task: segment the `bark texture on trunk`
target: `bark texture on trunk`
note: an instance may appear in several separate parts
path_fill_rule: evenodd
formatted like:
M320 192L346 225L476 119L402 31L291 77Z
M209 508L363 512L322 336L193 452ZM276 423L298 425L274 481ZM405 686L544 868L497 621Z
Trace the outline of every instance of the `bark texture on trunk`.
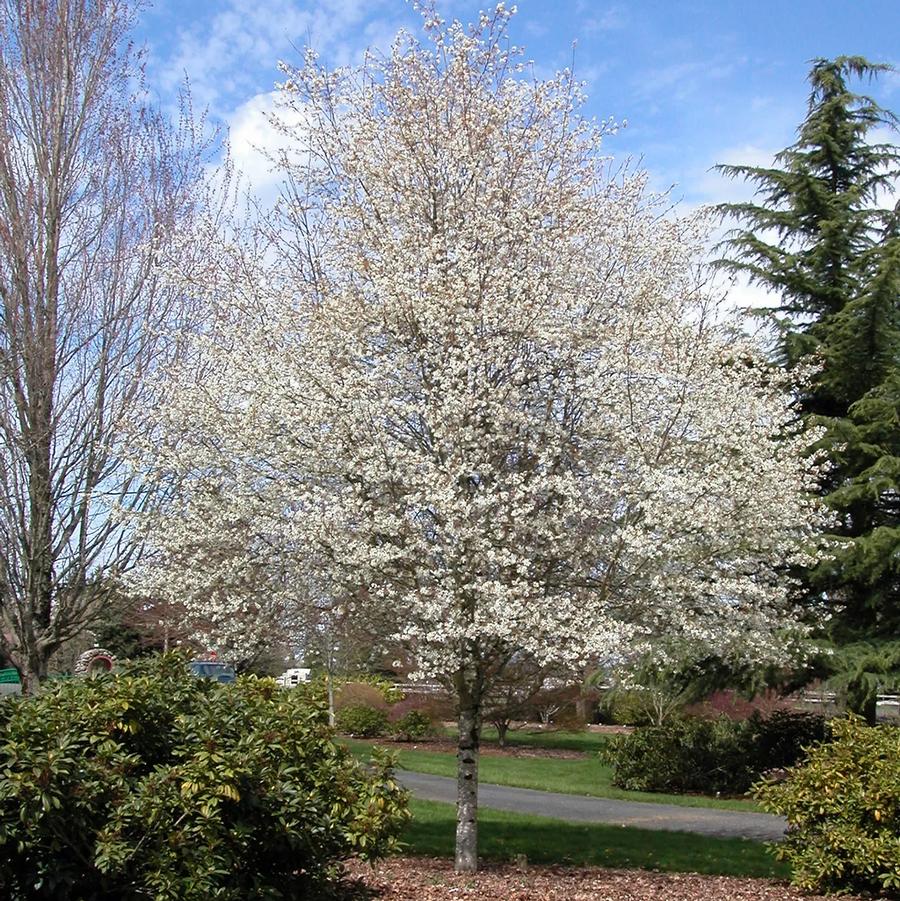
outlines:
M334 728L336 723L334 688L333 678L331 669L329 668L326 673L327 696L328 712L328 720L330 728Z
M477 850L478 765L481 716L478 699L472 695L460 697L458 753L458 786L455 870L459 873L475 873L478 865Z
M588 724L593 723L594 706L594 702L592 698L581 695L576 700L576 716L581 723Z
M35 695L38 691L42 682L47 678L48 673L49 655L38 652L29 656L27 664L20 668L20 674L23 695Z

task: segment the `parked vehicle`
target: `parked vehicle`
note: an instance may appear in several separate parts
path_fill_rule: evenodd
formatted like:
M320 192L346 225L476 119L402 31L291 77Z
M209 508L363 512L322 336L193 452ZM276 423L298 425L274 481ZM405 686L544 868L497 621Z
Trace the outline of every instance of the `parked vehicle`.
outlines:
M199 659L189 662L189 668L192 674L199 677L213 680L220 683L234 683L236 680L236 673L233 666L216 660L206 659Z
M295 687L302 683L310 682L311 672L310 668L289 668L282 674L276 678L276 682L282 687L286 688Z

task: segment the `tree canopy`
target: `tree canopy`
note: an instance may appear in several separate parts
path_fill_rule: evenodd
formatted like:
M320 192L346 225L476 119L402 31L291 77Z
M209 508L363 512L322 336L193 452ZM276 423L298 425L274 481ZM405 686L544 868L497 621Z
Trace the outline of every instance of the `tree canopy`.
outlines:
M804 572L807 595L827 598L833 612L830 636L839 643L894 639L900 631L900 231L900 207L882 207L900 173L900 148L872 138L896 127L897 117L870 97L852 92L851 79L872 79L891 68L849 55L831 60L816 59L811 70L808 111L795 143L777 155L774 167L720 166L725 175L748 180L758 188L754 202L723 205L720 210L739 224L725 239L725 268L744 273L779 296L778 304L766 312L777 327L776 349L781 362L788 367L812 363L813 369L800 386L799 411L810 426L825 429L811 447L826 454L829 465L822 477L821 493L834 514L829 555ZM874 691L869 694L867 706L874 711Z
M119 428L130 410L146 406L145 376L174 356L180 340L172 328L193 323L197 310L159 282L155 267L171 254L195 250L176 243L175 230L200 210L207 142L201 126L185 114L175 127L148 100L140 57L129 41L138 6L117 0L3 0L0 4L0 544L0 649L21 671L28 692L45 676L52 652L90 626L109 598L117 576L135 561L139 548L112 514L114 506L141 506L147 494L118 451Z
M426 15L427 44L401 34L387 59L369 59L361 70L325 71L310 53L302 67L287 70L285 131L296 140L297 154L283 161L285 187L280 219L230 238L203 235L212 262L203 274L171 272L182 291L201 292L220 312L218 329L196 342L194 363L170 373L158 432L139 431L135 449L152 477L181 491L144 518L142 528L157 550L155 572L212 622L232 622L244 596L242 570L268 557L284 566L272 597L353 597L386 611L421 671L451 687L459 705L460 743L457 867L475 868L478 746L485 693L511 663L527 655L539 665L623 661L663 633L734 660L788 657L795 627L781 571L810 561L804 543L819 524L810 497L816 465L799 457L803 436L790 437L789 381L717 314L696 265L704 223L660 215L667 200L649 195L642 172L613 178L600 146L610 130L579 117L580 89L569 71L543 82L522 66L506 40L507 11L501 6L470 29Z

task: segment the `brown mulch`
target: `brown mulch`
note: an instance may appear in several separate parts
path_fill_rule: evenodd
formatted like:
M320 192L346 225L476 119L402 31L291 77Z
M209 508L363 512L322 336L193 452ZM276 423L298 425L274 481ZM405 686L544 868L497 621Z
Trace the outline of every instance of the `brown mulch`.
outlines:
M355 861L347 865L348 876L356 881L356 890L350 897L375 901L449 901L459 899L470 901L818 901L823 897L805 894L785 883L772 880L630 870L529 865L523 869L511 864L486 864L475 877L454 874L452 862L444 859L395 857L382 862L374 869ZM851 896L842 896L842 901L855 901Z
M481 744L479 749L481 756L532 758L581 759L585 756L584 752L551 748L539 748L515 746L508 746L503 748L493 744ZM432 740L416 742L403 742L384 739L377 739L377 746L400 750L412 750L441 753L457 754L458 746L455 741L443 740Z

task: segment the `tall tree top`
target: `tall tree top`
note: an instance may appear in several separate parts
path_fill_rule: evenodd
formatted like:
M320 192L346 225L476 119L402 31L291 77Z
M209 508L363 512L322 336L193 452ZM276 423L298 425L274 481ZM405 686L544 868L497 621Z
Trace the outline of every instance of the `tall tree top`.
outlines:
M783 361L790 365L818 347L817 323L840 312L869 276L867 249L879 239L892 213L877 206L882 193L900 173L900 151L891 144L869 142L872 131L878 127L897 128L897 116L880 106L872 97L853 92L847 84L851 78L871 80L892 67L856 56L842 56L832 60L814 59L809 78L811 87L806 118L798 129L798 140L776 156L773 167L722 165L716 169L728 177L744 179L757 187L754 201L719 205L720 214L734 218L740 226L728 233L720 246L730 255L717 264L730 271L743 273L781 295L779 303L771 312L781 315Z

